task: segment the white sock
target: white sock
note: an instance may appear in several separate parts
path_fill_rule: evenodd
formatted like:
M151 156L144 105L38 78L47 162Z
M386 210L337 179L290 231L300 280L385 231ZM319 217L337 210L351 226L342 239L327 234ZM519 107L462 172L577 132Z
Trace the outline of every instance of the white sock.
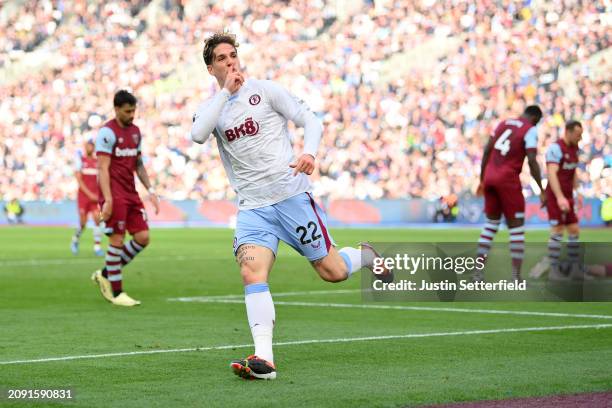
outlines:
M100 227L96 225L96 226L93 227L94 245L94 249L97 250L101 249L101 231Z
M79 226L78 226L75 231L75 233L73 236L72 241L74 242L78 242L82 233L84 229Z
M344 260L347 267L349 277L355 272L361 269L362 266L370 266L373 264L373 260L375 256L371 251L362 251L362 250L350 247L345 247L341 249L340 248L339 253Z
M245 301L248 320L255 346L255 355L270 362L273 362L273 352L272 347L273 331L275 319L275 310L268 284L264 283L256 283L245 286Z

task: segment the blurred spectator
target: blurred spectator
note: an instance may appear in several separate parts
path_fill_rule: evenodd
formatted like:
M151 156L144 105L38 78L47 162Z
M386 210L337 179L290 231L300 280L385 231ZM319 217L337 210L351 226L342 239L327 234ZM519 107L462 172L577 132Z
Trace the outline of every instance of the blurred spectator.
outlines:
M612 197L608 196L603 200L601 210L601 215L602 219L607 227L608 227L612 226Z
M316 194L330 199L349 198L365 199L421 197L432 200L452 194L462 195L476 188L483 146L498 118L515 115L528 103L538 103L546 113L539 129L540 149L559 136L566 118L580 119L584 126L580 191L586 197L599 197L610 188L612 125L612 86L609 73L597 77L586 62L597 53L610 47L609 12L604 0L521 2L509 0L459 2L452 0L398 0L391 2L356 1L341 11L335 1L227 1L164 0L165 1L47 1L41 10L59 21L54 31L47 30L43 41L27 43L51 56L46 66L0 88L0 162L5 170L0 175L0 193L11 193L25 200L68 200L76 187L68 164L83 139L92 136L113 111L107 102L118 88L131 89L140 100L136 122L143 132L143 152L148 170L163 197L170 199L233 199L235 195L225 177L214 141L201 146L189 142L190 117L200 102L210 96L216 86L205 71L201 56L203 38L211 31L227 29L236 33L240 43L239 52L248 76L277 80L308 103L324 123L325 131L313 181ZM11 23L39 9L29 7L9 18ZM526 197L536 194L525 175L524 190ZM301 149L301 130L295 130L295 150ZM439 57L429 59L432 49L442 47ZM9 23L1 23L0 33L10 32ZM2 58L9 50L0 46Z
M455 222L458 212L458 199L457 195L453 194L448 194L450 195L440 197L436 204L436 212L433 221L438 223L441 222Z
M25 212L24 208L21 204L16 198L12 198L7 202L4 205L3 209L9 223L10 224L23 224L23 216Z

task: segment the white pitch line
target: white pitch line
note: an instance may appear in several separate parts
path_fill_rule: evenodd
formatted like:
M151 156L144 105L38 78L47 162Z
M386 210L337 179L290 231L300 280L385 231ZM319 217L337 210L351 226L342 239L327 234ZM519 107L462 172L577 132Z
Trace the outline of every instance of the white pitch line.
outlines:
M357 293L362 291L359 289L339 289L337 290L317 290L307 291L285 292L274 293L274 298L281 297L301 296L310 295L344 294ZM217 299L221 300L228 299L228 300L235 299L244 299L244 294L231 294L229 295L199 296L197 297L187 297L169 298L168 301L193 302L209 302Z
M99 264L104 261L104 257L86 258L88 259L70 258L40 259L12 260L0 261L0 267L38 266L51 265L62 265L85 264ZM210 257L176 256L164 256L160 257L145 257L137 259L139 263L146 262L171 261L184 261L208 259Z
M549 312L524 311L512 310L480 309L458 308L438 307L416 306L390 305L362 304L332 303L306 302L274 301L274 305L313 307L344 308L369 309L396 310L428 311L439 312L471 313L484 314L518 315L527 316L563 317L576 318L612 319L612 315L580 314ZM173 301L188 302L211 303L219 303L242 304L245 300L223 297L195 297L191 298L172 298L167 300ZM276 293L273 297L277 297Z
M577 325L538 327L513 328L448 332L420 333L394 335L340 338L303 340L280 342L273 343L275 347L312 344L335 343L344 343L366 341L375 341L400 339L419 338L492 334L526 332L536 332L581 329L602 329L611 328L612 324L594 324L590 325ZM209 351L245 348L252 348L253 344L241 344L239 345L231 345L204 347L158 350L84 355L45 358L25 360L0 361L0 365L5 365L62 361L116 357L170 353Z

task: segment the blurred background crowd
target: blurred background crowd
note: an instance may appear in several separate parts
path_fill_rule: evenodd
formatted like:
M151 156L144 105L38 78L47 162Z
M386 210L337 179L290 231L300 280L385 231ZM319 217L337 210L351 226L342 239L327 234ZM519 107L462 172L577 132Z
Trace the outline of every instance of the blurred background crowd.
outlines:
M584 196L601 198L612 193L612 63L611 44L612 6L607 0L476 0L300 1L79 0L5 1L0 13L0 197L51 201L75 199L74 158L87 138L92 138L103 123L113 117L112 96L120 88L132 89L139 101L135 123L142 129L145 164L161 195L168 199L231 199L235 196L228 184L214 139L202 146L190 142L191 118L199 103L211 96L218 88L202 62L203 40L212 32L226 29L238 35L240 58L248 76L278 81L307 103L323 122L325 129L314 177L315 195L330 199L427 198L471 194L477 186L483 147L499 119L518 116L526 104L538 103L546 113L538 129L541 166L546 146L562 135L565 120L578 119L584 124L581 159L580 189ZM538 193L524 170L525 195ZM301 129L293 129L296 152L301 149Z

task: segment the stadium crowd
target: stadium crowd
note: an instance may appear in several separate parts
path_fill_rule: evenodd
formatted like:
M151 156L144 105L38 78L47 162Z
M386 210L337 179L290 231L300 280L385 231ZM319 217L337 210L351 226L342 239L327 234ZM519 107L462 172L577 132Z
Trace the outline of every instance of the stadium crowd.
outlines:
M112 96L119 88L131 88L139 99L136 122L144 134L143 150L148 170L162 196L169 199L233 199L214 141L201 146L190 142L191 116L199 103L213 93L217 86L206 72L201 56L202 42L208 33L225 28L238 35L240 55L248 76L277 80L305 100L325 124L325 130L314 180L315 194L329 198L392 198L423 197L431 200L447 194L461 195L476 190L483 146L498 119L519 114L526 103L539 103L545 113L539 132L541 159L546 145L562 133L564 121L571 118L583 121L581 191L587 197L601 197L612 192L612 84L609 77L598 77L588 69L587 58L612 45L604 0L539 2L500 0L455 1L411 0L347 2L313 1L278 2L233 0L201 2L166 0L159 5L145 1L28 1L22 11L1 23L0 54L44 48L54 56L46 66L3 83L0 96L0 163L0 196L31 200L75 199L77 186L73 174L73 160L85 139L94 137L99 126L112 115ZM402 59L402 52L421 48L424 62ZM426 62L426 53L441 43L448 45L439 58ZM574 63L574 71L565 81L559 73ZM295 148L300 150L300 129L296 129ZM525 176L525 194L535 193ZM25 30L16 22L31 21Z

